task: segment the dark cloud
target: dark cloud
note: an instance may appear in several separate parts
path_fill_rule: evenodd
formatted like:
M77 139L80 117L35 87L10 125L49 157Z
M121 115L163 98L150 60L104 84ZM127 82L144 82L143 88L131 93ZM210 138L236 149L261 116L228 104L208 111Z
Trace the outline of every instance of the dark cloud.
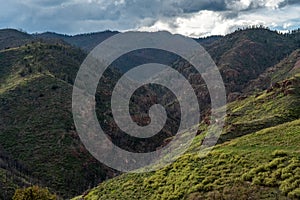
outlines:
M284 1L279 4L279 7L284 7L288 5L299 4L300 4L300 0L286 0Z
M186 1L174 2L173 4L174 6L182 9L184 13L190 13L197 12L201 10L209 10L218 11L222 11L227 9L227 5L225 1L226 0L197 0L199 1L191 0L184 0Z
M40 7L48 6L46 7L50 6L50 7L54 6L58 6L62 4L63 3L69 2L72 0L63 0L65 1L57 0L26 0L22 2L24 2L24 3L37 6L42 6Z
M283 8L292 5L299 4L299 0L246 0L153 0L25 0L21 2L17 0L10 0L0 6L0 27L8 27L21 28L31 32L42 31L55 31L65 33L77 33L104 30L108 29L121 30L137 29L140 27L148 27L153 26L158 22L167 24L170 29L175 29L182 25L177 23L176 19L192 17L205 10L211 11L215 13L214 17L225 19L235 20L243 13L250 13L257 12L257 10L266 8L266 16L268 11L267 7L278 7Z

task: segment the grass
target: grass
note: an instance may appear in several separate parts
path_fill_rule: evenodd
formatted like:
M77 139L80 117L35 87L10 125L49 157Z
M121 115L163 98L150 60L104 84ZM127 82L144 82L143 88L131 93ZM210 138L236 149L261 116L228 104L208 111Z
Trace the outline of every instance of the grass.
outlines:
M298 119L300 116L300 80L299 76L294 76L294 77L278 83L276 87L275 86L265 91L231 103L227 107L227 112L226 125L223 134L222 134L219 142L224 142L231 139L260 130L264 128L275 126L292 120Z
M300 179L299 174L299 166L300 159L299 154L300 148L298 143L300 138L300 119L292 122L287 123L274 127L265 129L255 133L238 138L224 144L216 146L212 152L205 158L200 158L197 153L186 154L174 163L160 170L153 173L137 174L126 174L100 184L97 188L93 189L84 196L84 199L90 199L94 200L103 199L219 199L218 196L227 199L241 199L242 196L257 199L274 199L275 197L281 199L294 198L298 198L298 188ZM236 192L240 192L238 196L234 196Z

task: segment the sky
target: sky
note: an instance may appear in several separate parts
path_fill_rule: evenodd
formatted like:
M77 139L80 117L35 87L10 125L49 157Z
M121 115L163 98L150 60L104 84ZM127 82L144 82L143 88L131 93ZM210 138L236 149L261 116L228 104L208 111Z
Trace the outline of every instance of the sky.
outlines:
M11 0L7 1L0 0L1 5L0 10L0 28L10 28L21 29L30 33L51 31L61 33L74 35L75 34L101 31L108 30L127 31L131 30L146 31L156 31L163 30L192 37L203 37L211 35L225 35L239 28L246 27L252 25L263 25L281 31L285 31L300 28L300 0L21 0Z

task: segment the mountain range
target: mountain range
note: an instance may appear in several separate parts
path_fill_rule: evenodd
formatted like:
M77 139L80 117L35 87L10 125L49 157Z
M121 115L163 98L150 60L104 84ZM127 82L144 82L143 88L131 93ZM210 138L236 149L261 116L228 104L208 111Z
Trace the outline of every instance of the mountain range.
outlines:
M139 140L123 135L114 122L112 114L108 109L112 87L121 75L132 66L158 59L164 59L176 69L184 74L192 74L188 78L197 90L198 100L202 102L201 109L204 111L199 124L198 133L188 151L175 162L158 171L140 174L123 174L100 163L88 152L80 140L73 121L72 112L72 87L80 66L90 51L100 43L119 32L109 31L71 36L53 33L31 34L12 29L0 29L0 199L11 199L16 189L36 185L47 188L61 199L217 199L300 199L300 193L300 55L300 31L287 34L283 34L260 27L235 31L228 35L194 39L205 48L217 65L224 80L228 101L225 125L218 143L206 157L199 157L198 153L209 124L210 103L209 94L200 75L194 74L190 65L170 56L159 57L159 54L147 51L138 51L119 61L106 75L104 80L106 87L98 85L96 96L96 109L98 118L113 141L127 150L138 152L155 149L164 145L173 139L176 121L180 114L176 111L176 106L170 107L174 121L167 124L159 135L148 140ZM156 88L147 87L135 94L131 101L140 102L130 112L138 124L148 124L149 116L142 114L159 99L168 105L171 95ZM142 96L146 92L151 93L154 97Z

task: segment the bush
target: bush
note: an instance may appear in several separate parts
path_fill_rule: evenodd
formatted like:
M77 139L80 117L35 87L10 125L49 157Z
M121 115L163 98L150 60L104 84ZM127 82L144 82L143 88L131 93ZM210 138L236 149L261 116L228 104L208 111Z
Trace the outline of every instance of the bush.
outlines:
M13 197L13 200L56 200L58 199L56 195L50 193L48 189L44 188L41 188L37 186L35 186L31 187L22 189L17 189Z
M275 150L272 154L273 157L283 157L288 156L288 153L286 151L282 150Z
M294 190L288 194L288 197L291 198L300 198L300 188L298 188Z

